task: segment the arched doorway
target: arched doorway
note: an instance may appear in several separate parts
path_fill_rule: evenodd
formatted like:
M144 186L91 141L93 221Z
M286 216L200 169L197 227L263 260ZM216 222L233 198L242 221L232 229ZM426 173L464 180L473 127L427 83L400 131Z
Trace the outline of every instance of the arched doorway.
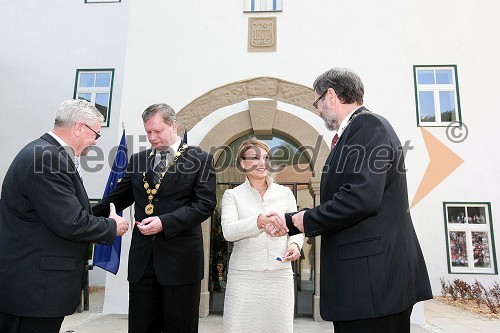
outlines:
M178 114L179 123L183 125L187 130L199 135L195 142L203 149L212 153L216 161L225 147L239 137L251 133L258 135L280 135L295 142L303 148L310 161L312 176L309 180L309 192L315 206L320 200L319 183L322 168L330 150L329 146L320 133L323 129L322 122L315 109L311 105L313 97L313 91L308 87L278 79L266 77L261 77L232 83L212 90L196 99L181 110ZM210 298L209 284L211 233L211 221L209 220L202 224L203 231L205 254L205 275L202 285L200 304L200 317L209 316ZM313 316L316 320L321 320L319 313L319 274L314 277ZM320 237L315 237L314 242L314 270L319 271L319 261ZM219 111L224 110L236 105L245 105L245 108L235 113L224 114ZM311 126L311 121L320 121L319 125ZM213 121L207 125L207 119L217 118Z
M222 230L220 222L220 216L221 208L220 203L224 190L240 185L244 180L244 174L237 169L235 163L235 156L239 146L245 140L251 137L255 137L263 141L270 147L271 169L271 175L276 182L289 187L297 199L298 209L313 206L313 201L309 191L309 180L312 176L312 170L310 161L300 145L278 134L266 135L255 135L255 133L249 133L238 138L226 146L219 155L216 162L217 178L217 193L218 203L211 224L211 238L209 288L211 294L210 313L222 314L223 310L223 305L227 275L227 269L232 250L232 243L225 241L222 235ZM301 259L293 263L296 302L295 311L296 316L312 316L312 298L314 291L314 240L305 238Z

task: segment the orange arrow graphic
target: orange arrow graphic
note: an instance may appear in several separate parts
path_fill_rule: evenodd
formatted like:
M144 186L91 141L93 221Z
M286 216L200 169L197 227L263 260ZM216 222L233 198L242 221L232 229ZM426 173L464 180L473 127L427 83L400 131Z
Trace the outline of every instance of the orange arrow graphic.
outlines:
M428 153L430 161L411 204L410 209L414 207L419 202L435 188L457 168L465 161L462 159L436 138L423 128L420 129L422 133Z

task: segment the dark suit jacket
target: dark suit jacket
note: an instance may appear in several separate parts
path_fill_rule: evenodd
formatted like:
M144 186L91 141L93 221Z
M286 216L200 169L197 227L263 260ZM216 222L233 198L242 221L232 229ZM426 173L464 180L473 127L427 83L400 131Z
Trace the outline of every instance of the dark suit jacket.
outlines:
M128 280L133 283L138 282L143 274L149 259L153 255L154 265L158 281L165 286L172 286L195 283L203 278L204 264L203 240L201 227L201 223L211 216L216 204L216 181L212 156L197 147L188 147L175 163L167 171L153 202L155 210L151 216L159 216L164 230L156 235L144 236L134 226L129 255ZM145 214L145 206L149 203L144 185L144 171L149 184L153 185L151 168L154 157L150 157L151 150L147 150L132 155L124 177L114 190L97 205L93 209L97 215L107 215L109 208L109 203L113 202L119 212L135 202L135 220L139 222L150 215Z
M419 301L432 298L432 294L426 266L410 215L403 155L398 137L386 119L370 112L358 114L363 108L355 112L352 122L347 127L327 159L321 179L321 204L305 212L304 217L305 235L309 237L321 235L320 309L322 318L331 321L345 321L386 316L404 311Z
M40 138L30 143L18 153L7 172L3 183L0 213L0 312L21 316L40 317L58 317L74 313L80 300L83 273L89 242L112 243L116 234L116 223L113 219L92 216L89 201L82 182L76 172L73 162L63 147L50 134L45 134Z

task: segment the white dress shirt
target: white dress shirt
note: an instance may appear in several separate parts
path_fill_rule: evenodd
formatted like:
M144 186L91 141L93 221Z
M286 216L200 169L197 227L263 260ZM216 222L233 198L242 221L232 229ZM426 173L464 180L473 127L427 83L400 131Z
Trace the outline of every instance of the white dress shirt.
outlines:
M73 148L66 144L65 141L58 136L52 131L49 131L48 134L52 136L66 151L75 164L75 168L79 175L81 180L83 180L83 176L80 159L80 156L76 156L74 151Z
M339 129L336 134L337 134L339 138L339 140L345 130L349 124L352 116L357 110L363 106L364 105L360 105L360 106L352 111L344 118L339 127Z

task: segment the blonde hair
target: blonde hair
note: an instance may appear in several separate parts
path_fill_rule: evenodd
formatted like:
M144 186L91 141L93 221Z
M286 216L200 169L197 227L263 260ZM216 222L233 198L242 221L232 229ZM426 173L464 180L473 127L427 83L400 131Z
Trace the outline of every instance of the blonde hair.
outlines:
M261 148L267 152L265 153L269 153L270 149L268 145L265 143L253 137L244 141L240 146L237 152L236 157L236 167L241 171L246 171L241 168L240 162L243 158L245 153L249 150L253 148L254 149Z

